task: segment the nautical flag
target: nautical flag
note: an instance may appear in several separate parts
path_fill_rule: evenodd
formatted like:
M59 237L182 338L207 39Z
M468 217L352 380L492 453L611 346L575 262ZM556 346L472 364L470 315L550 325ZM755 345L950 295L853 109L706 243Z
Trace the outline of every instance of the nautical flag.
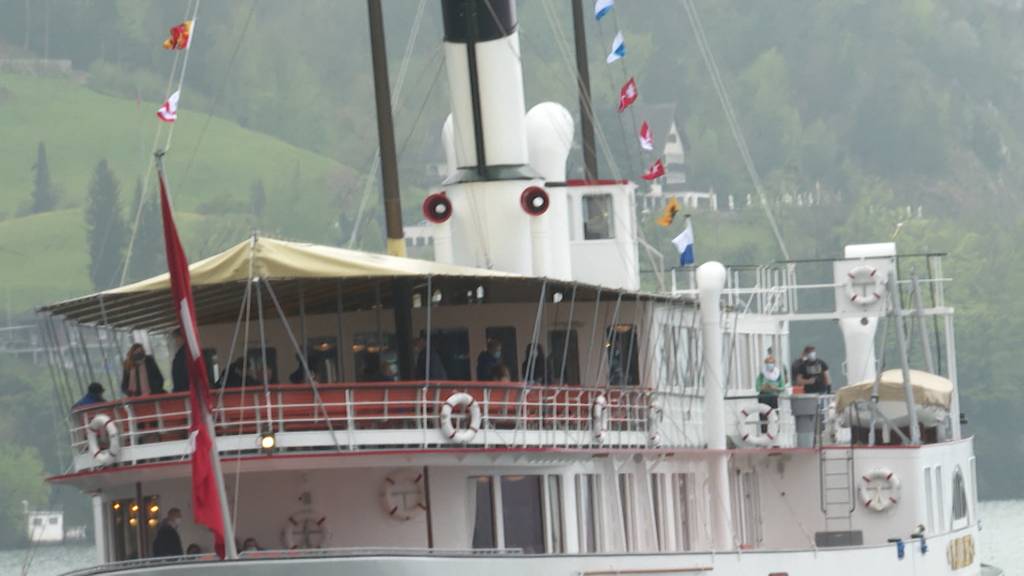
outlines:
M160 120L168 123L172 123L176 121L178 106L178 102L180 95L180 90L173 93L157 111L156 114Z
M614 0L596 0L595 5L595 18L599 21L613 8L614 4Z
M642 177L645 180L652 181L665 175L665 169L662 161L659 159L652 163Z
M674 218L680 210L680 206L677 197L672 196L667 203L662 214L657 220L657 224L662 227L667 227L671 225L674 220Z
M648 151L652 151L654 149L653 138L648 122L644 121L640 128L639 137L641 148Z
M691 223L687 217L685 229L678 235L672 241L680 253L680 265L684 267L694 263L694 238Z
M186 342L188 366L191 419L189 427L189 445L191 449L192 497L193 517L195 522L209 528L213 534L215 550L222 559L225 555L224 521L213 457L213 442L209 428L210 394L207 373L198 334L188 263L177 232L168 197L162 167L158 167L165 250L170 279L171 292L180 330Z
M626 51L623 36L620 30L613 39L611 50L605 61L610 64L624 57Z
M194 20L187 20L175 26L170 29L169 36L163 43L164 48L170 50L180 50L188 48L191 41L194 25Z
M632 104L635 102L638 97L638 90L635 80L631 77L622 87L620 90L620 98L618 111L621 113Z

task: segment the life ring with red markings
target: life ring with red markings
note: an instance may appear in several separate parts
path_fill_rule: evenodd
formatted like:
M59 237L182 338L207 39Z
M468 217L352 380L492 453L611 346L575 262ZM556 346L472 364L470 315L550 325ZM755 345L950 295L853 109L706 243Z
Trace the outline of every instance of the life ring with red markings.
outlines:
M862 476L858 492L861 503L867 508L876 512L882 512L892 506L898 504L901 490L901 483L899 477L892 471L886 468L878 468Z
M445 438L451 442L465 444L472 440L481 427L482 418L480 406L470 394L463 392L456 392L447 398L442 405L440 412L440 429ZM466 428L459 428L455 425L453 417L456 408L468 412L469 422Z

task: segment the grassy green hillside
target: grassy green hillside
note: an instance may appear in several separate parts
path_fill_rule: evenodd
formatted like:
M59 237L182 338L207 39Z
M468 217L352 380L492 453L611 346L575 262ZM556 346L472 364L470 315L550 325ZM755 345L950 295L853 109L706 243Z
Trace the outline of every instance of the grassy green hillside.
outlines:
M98 159L106 158L120 181L122 208L128 218L136 179L143 177L150 161L147 156L159 123L154 114L157 103L127 100L100 94L71 80L0 74L0 207L0 269L10 272L0 276L0 298L8 299L14 311L91 290L83 213L89 182ZM333 160L213 117L196 153L206 115L188 111L186 95L166 161L168 176L187 247L198 257L241 239L253 226L272 233L312 240L332 241L331 226L339 209L339 196L351 190L355 179L353 171ZM51 179L62 191L57 212L32 215L22 214L31 193L36 148L39 141L46 143ZM257 221L248 216L250 188L257 179L263 180L267 195L266 213L274 215L273 221Z

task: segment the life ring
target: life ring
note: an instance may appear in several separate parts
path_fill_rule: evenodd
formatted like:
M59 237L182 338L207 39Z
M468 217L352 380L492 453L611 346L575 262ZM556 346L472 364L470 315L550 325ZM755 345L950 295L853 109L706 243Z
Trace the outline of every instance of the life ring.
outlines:
M118 458L121 446L120 439L120 432L117 425L108 414L96 414L89 423L86 430L89 450L93 458L99 466L106 466L115 462ZM106 433L108 445L104 448L100 446L99 433L101 429Z
M390 518L401 521L409 521L427 509L423 473L419 470L399 470L386 476L382 485L382 497L385 511Z
M314 549L323 548L329 540L330 533L326 521L326 516L318 514L308 510L289 516L282 532L282 540L286 549L290 550L301 549Z
M741 408L738 413L737 423L738 435L743 442L755 446L769 446L776 442L780 432L780 419L778 410L766 404L758 403L755 409ZM765 431L761 432L762 416L766 419Z
M458 443L467 443L472 440L481 427L481 413L480 406L470 394L458 391L447 398L442 405L440 413L440 425L443 435L450 441ZM454 424L452 415L455 408L463 408L468 410L470 418L468 427L464 429L458 429Z
M868 265L862 265L853 268L847 272L848 279L845 286L846 294L850 302L866 307L874 304L881 300L885 291L886 279L878 273L878 269Z
M893 472L885 468L878 468L862 476L858 492L860 500L865 507L877 512L881 512L898 503L901 490L901 483L898 476Z
M602 443L605 439L607 435L608 421L608 413L606 409L608 403L607 399L603 393L596 395L591 407L591 413L593 436L597 442Z

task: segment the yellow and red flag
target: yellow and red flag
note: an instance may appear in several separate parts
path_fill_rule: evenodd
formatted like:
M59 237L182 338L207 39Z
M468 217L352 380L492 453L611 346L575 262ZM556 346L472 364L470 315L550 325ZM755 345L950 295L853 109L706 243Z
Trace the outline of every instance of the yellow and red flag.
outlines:
M675 217L681 209L677 198L674 196L669 198L661 216L657 219L657 224L663 227L667 227L671 225Z
M187 49L190 43L194 26L194 20L187 20L175 26L170 29L169 36L163 43L164 48L170 50L180 50Z

